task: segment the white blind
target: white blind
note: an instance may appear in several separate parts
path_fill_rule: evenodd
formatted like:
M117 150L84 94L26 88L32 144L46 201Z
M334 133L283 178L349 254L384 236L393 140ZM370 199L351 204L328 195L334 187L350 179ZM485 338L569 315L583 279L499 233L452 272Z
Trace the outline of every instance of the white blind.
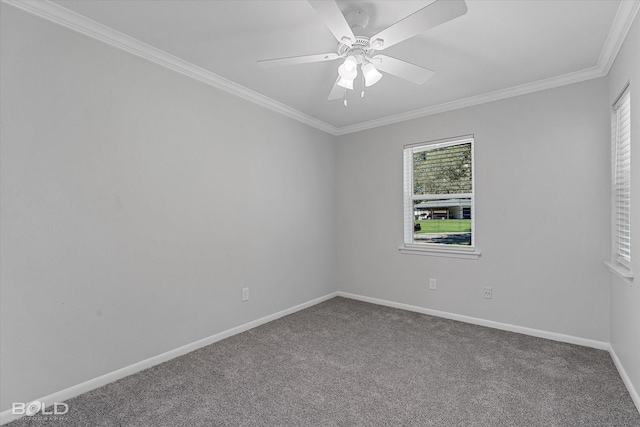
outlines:
M631 205L630 200L631 191L630 187L631 165L630 151L631 147L630 130L631 126L630 101L630 93L628 87L614 107L616 112L615 137L615 169L614 173L615 223L617 261L630 269L631 251L631 235L630 212Z
M407 244L413 243L413 197L412 199L413 191L413 150L410 148L405 148L403 154L403 169L404 201L404 243Z

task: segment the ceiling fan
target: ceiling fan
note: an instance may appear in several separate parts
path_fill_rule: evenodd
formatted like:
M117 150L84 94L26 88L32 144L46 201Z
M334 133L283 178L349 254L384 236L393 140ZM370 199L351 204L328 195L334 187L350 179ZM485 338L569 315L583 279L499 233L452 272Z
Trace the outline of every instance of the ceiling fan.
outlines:
M434 71L389 56L375 53L465 14L468 9L464 0L436 0L425 7L399 21L371 37L356 36L351 28L365 28L369 20L368 14L361 10L353 10L344 16L334 0L308 0L308 2L324 22L338 42L337 51L333 53L316 54L257 61L263 68L267 68L325 61L344 60L338 68L338 76L329 95L328 100L338 99L344 97L343 104L347 106L346 90L353 90L353 83L358 75L358 66L360 66L364 85L360 96L364 97L364 87L372 86L382 78L380 71L394 75L417 84L422 84L433 75Z

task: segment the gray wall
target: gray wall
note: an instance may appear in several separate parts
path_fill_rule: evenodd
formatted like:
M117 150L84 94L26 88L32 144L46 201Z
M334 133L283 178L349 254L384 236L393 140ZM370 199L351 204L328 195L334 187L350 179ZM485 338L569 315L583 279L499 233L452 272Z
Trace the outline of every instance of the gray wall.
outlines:
M640 68L640 20L637 16L608 76L609 84L609 93L608 100L610 106L614 102L627 82L631 82L631 125L632 145L631 149L632 179L631 188L632 194L631 227L633 235L632 246L632 270L636 276L633 283L621 279L614 274L610 274L610 344L624 367L636 391L640 393L640 204L640 146Z
M608 342L608 275L603 262L608 256L609 245L610 155L610 133L606 78L586 82L414 120L341 137L338 149L338 289L348 292L463 315L601 341ZM403 144L475 133L476 245L483 255L479 260L458 259L400 254L398 250L403 241L402 160ZM484 286L493 287L493 300L483 299ZM438 290L429 291L429 278L437 278Z
M324 133L2 4L0 171L1 175L0 410L7 410L12 402L38 398L233 327L337 290L611 343L638 390L640 386L640 291L608 273L602 262L609 257L610 105L626 80L640 81L638 22L634 25L609 77L334 138ZM470 133L476 136L476 220L479 261L399 254L402 237L402 145ZM240 303L240 287L251 287L251 300ZM632 228L640 229L640 209L633 209ZM483 286L493 286L493 300L483 299ZM427 290L430 277L438 279L438 291ZM633 174L633 188L640 188L640 174ZM633 150L633 163L640 163L640 150ZM640 257L634 257L634 271L640 271ZM635 113L631 129L640 129ZM632 253L640 253L636 238Z
M329 135L128 54L2 4L1 237L1 411L10 408L11 402L30 401L261 317L335 291L335 138ZM241 287L250 286L251 300L241 303Z

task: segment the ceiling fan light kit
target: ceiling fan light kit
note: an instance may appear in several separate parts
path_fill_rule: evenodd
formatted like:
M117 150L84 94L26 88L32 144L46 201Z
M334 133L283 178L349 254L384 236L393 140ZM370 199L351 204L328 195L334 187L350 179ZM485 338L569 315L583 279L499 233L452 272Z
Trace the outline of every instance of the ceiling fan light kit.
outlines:
M311 6L323 21L338 42L337 53L328 53L258 61L261 66L265 68L314 62L331 61L340 58L345 60L338 68L338 77L329 95L328 100L343 98L343 105L347 106L346 91L353 90L353 82L358 75L358 65L360 65L365 86L369 87L377 83L384 75L379 71L399 77L417 84L422 84L434 74L432 70L385 55L375 55L375 51L382 50L420 34L434 27L464 15L467 11L465 0L437 0L381 31L370 38L353 34L352 28L366 28L370 18L363 10L353 10L344 15L335 1L319 0L307 0ZM337 89L344 88L344 92ZM364 96L364 89L360 95Z
M338 81L338 85L347 89L353 90L353 81L358 77L358 65L360 65L365 81L365 86L368 87L378 82L382 76L372 63L375 50L369 42L369 38L358 36L352 46L348 46L342 43L338 44L338 56L345 59L342 65L338 66L338 73L341 79ZM342 81L352 81L347 85ZM382 45L379 41L378 45Z

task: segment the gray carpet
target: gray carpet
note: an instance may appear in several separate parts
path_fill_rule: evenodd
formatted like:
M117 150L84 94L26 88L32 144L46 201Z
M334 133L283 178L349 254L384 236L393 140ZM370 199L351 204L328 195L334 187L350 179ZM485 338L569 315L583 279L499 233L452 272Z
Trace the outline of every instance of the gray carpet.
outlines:
M13 427L32 425L97 426L523 426L640 426L640 417L607 352L448 320L341 298L334 299L224 340L67 401L70 410L64 419L47 423L27 416L9 425Z

